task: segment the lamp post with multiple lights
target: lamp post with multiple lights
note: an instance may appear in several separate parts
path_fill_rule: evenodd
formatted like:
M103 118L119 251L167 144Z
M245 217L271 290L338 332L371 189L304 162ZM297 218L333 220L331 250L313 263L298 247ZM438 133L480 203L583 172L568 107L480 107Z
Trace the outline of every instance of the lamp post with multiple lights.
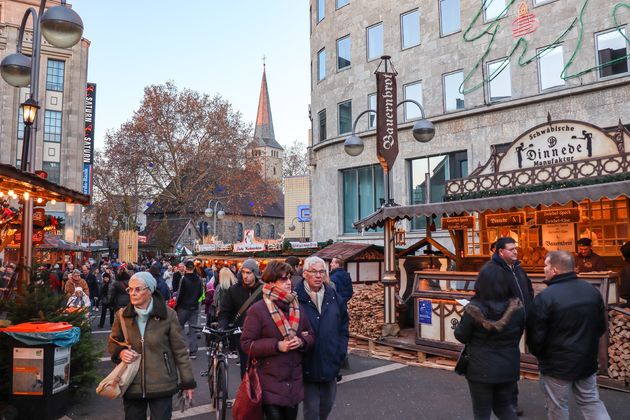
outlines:
M222 202L217 199L211 199L208 203L207 207L204 212L204 215L209 218L213 218L213 228L212 233L216 241L218 237L216 233L217 225L217 219L222 220L225 216L224 206Z

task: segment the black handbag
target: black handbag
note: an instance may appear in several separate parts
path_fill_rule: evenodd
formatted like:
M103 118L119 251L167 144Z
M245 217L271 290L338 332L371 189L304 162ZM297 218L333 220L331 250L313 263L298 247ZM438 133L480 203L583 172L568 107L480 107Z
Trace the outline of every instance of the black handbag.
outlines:
M461 351L456 363L454 370L457 374L461 375L465 375L468 367L469 361L469 355L467 351L467 346L464 346L464 347Z

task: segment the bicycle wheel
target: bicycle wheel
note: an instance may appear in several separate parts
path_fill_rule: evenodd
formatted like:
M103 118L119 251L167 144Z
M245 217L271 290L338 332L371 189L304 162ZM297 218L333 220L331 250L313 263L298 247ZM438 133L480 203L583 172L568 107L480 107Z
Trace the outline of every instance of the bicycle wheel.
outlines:
M227 388L228 384L227 371L227 366L224 360L219 360L217 364L216 375L216 393L215 397L216 419L219 420L226 420L227 402Z

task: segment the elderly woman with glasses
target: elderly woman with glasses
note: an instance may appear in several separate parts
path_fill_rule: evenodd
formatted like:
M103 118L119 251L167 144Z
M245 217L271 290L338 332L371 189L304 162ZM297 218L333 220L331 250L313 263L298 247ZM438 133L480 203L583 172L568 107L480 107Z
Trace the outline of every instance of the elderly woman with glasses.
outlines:
M249 357L258 361L257 369L261 384L264 416L268 420L294 420L297 416L298 406L304 397L304 389L302 369L303 354L314 344L314 335L304 311L292 289L291 279L293 272L288 264L278 261L271 261L262 274L263 285L263 299L253 304L248 311L241 338L241 346Z
M110 337L108 349L114 363L124 362L130 363L141 357L140 367L137 375L123 397L126 420L146 419L148 405L151 419L170 419L172 411L172 396L181 389L187 399L192 399L193 390L196 385L182 332L175 313L166 303L160 293L156 291L156 279L149 272L138 272L131 277L127 291L130 297L130 303L122 309L122 316L116 316ZM127 341L131 346L131 350L118 344L125 341L120 323L122 318L128 335Z

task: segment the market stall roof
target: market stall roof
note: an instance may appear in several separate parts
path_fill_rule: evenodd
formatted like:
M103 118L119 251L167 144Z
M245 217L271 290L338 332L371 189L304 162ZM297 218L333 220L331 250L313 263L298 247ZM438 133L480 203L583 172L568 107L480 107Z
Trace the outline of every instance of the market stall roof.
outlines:
M382 207L368 216L354 223L355 227L360 230L382 227L387 219L399 220L412 218L418 216L426 216L446 214L459 214L465 212L469 212L491 210L495 211L501 209L506 210L512 208L534 207L538 205L544 205L549 206L555 204L563 205L571 201L579 202L585 199L598 200L604 198L613 199L623 196L630 197L630 180L589 185L577 187L533 192L456 201L402 206L396 206Z
M370 249L376 250L379 248L374 245L362 243L342 242L336 242L319 251L313 255L321 258L325 260L330 260L334 257L339 257L345 261L350 261L359 255Z
M47 200L55 200L59 202L74 203L85 205L90 204L90 196L74 190L67 188L45 179L35 174L22 171L11 165L5 164L0 164L0 190L5 192L12 189L16 194L20 195L27 191L33 197L41 197Z
M40 244L35 247L35 251L44 251L48 250L63 251L75 251L79 252L84 251L88 251L89 249L73 243L69 242L65 240L60 237L53 235L45 234L43 243ZM10 245L6 248L17 248L17 244L16 246Z

